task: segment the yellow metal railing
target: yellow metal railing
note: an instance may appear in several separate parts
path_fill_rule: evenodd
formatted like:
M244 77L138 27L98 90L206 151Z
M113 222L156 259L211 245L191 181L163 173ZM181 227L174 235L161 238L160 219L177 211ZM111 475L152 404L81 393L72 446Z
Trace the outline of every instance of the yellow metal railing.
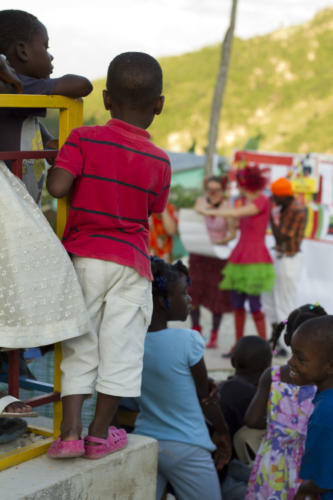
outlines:
M83 117L83 101L60 96L0 94L0 108L40 108L59 109L59 148L62 146L72 129L81 125ZM60 433L60 425L62 417L62 413L61 401L54 402L53 428L53 432L30 425L28 429L47 438L11 452L0 454L0 471L45 453L52 442ZM57 214L57 235L61 238L63 234L69 209L69 202L68 198L58 199ZM61 392L61 377L60 373L61 351L60 344L56 344L54 351L54 392Z

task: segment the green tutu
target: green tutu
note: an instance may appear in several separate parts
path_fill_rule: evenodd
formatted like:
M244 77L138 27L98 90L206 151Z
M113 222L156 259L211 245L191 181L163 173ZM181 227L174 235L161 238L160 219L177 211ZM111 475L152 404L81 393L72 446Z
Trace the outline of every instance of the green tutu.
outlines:
M228 262L228 263L221 273L224 277L219 286L220 289L229 290L234 290L240 293L245 293L249 295L259 295L264 291L269 292L272 290L275 279L274 267L272 263L259 263L245 264Z

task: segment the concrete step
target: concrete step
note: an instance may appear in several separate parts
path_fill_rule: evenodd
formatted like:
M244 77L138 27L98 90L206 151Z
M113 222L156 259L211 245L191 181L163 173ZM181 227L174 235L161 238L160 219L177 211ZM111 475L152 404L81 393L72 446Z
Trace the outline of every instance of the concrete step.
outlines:
M1 498L8 500L149 500L155 500L157 465L157 456L158 448L157 441L143 436L129 435L129 443L126 449L120 451L98 460L75 459L57 460L48 459L45 455L0 472Z

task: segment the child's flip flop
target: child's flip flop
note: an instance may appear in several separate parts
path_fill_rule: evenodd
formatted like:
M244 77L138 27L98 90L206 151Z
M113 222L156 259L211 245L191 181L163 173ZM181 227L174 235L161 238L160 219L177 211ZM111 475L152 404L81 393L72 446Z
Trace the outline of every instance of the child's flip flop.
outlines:
M69 458L75 458L83 456L85 452L84 443L83 439L76 440L70 441L62 441L60 437L52 443L47 452L47 456L54 459Z
M34 411L22 412L9 412L5 411L5 408L12 403L17 402L21 402L20 400L12 396L8 395L0 398L0 418L15 418L22 417L20 418L31 417L37 417L38 413Z
M109 431L107 439L98 438L93 436L86 436L85 441L85 451L84 458L93 459L98 459L117 451L127 446L128 440L126 431L122 429L118 429L114 427L109 427Z

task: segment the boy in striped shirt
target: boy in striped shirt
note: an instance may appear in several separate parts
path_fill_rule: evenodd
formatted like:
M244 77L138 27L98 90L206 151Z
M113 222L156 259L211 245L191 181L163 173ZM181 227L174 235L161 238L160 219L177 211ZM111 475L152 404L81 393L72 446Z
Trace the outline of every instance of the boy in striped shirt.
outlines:
M162 71L157 61L146 53L130 52L118 55L110 64L107 77L107 88L103 93L105 108L109 110L112 118L106 125L81 127L72 131L59 154L54 168L50 170L47 181L48 190L54 196L60 198L72 191L71 205L63 240L64 246L71 255L82 286L93 327L89 334L63 343L62 384L63 419L60 438L50 447L49 456L53 458L80 456L99 458L126 445L127 439L125 432L108 426L116 411L120 397L134 397L140 395L142 363L145 334L150 323L152 309L151 276L148 245L149 239L148 217L153 212L162 212L166 205L170 186L171 172L168 156L151 142L147 129L156 115L161 113L164 101L162 90ZM84 399L93 393L96 378L97 401L95 415L89 427L89 435L82 440L81 410Z

